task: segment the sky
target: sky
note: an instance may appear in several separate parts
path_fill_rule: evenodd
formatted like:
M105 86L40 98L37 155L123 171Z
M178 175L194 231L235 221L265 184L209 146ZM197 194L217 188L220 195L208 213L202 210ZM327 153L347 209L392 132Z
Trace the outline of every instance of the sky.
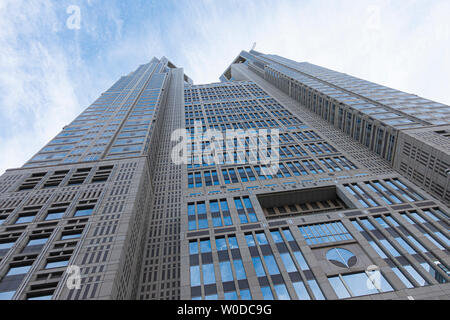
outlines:
M116 81L153 57L166 56L198 84L217 82L219 77L241 50L249 50L256 41L256 51L280 55L301 62L305 61L450 105L450 1L444 0L239 0L0 0L0 175L8 168L20 167Z

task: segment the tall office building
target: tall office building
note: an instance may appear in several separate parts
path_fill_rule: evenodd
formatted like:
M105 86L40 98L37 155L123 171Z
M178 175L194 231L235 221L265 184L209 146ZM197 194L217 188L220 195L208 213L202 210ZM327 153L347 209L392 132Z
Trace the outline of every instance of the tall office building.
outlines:
M242 51L220 78L220 83L196 85L166 58L154 59L118 81L21 168L8 170L0 179L0 299L290 299L294 300L357 299L449 299L450 135L450 107L307 63L299 63L274 55L253 51ZM264 155L273 161L267 164Z

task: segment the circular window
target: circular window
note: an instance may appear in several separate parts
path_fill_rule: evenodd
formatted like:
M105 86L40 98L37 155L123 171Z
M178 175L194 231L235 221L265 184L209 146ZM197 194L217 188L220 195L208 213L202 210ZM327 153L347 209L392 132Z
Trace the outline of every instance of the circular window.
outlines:
M328 251L326 255L327 259L333 264L340 267L344 268L348 268L352 267L357 263L357 259L355 255L350 251L345 249L339 248L333 248Z

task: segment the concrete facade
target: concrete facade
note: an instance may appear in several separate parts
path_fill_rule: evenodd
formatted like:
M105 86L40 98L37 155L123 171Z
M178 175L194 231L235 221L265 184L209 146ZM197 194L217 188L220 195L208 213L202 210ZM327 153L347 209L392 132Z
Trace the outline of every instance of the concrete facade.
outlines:
M221 77L222 83L196 85L167 59L155 59L119 81L20 169L8 170L0 179L0 299L212 299L450 299L449 274L449 234L448 179L444 175L448 157L446 127L441 118L424 118L413 110L399 106L393 97L426 103L389 89L306 63L299 63L276 56L243 51ZM201 123L201 129L230 130L278 129L280 136L280 171L271 175L262 174L263 165L249 162L247 156L255 151L251 140L236 149L235 157L242 153L247 160L241 162L203 163L175 164L172 160L173 147L178 143L171 136L179 128L195 134L195 123ZM72 266L80 267L81 285L79 289L69 287L74 275L66 271ZM425 163L411 146L431 156Z

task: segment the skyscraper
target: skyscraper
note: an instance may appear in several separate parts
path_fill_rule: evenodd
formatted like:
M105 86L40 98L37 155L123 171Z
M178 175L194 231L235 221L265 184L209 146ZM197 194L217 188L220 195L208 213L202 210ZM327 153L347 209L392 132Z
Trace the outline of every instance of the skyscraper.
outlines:
M270 299L315 300L357 298L382 299L449 299L449 167L450 107L307 63L301 63L251 50L241 52L220 78L220 83L197 85L167 58L154 59L118 81L21 168L8 170L0 179L0 299Z

